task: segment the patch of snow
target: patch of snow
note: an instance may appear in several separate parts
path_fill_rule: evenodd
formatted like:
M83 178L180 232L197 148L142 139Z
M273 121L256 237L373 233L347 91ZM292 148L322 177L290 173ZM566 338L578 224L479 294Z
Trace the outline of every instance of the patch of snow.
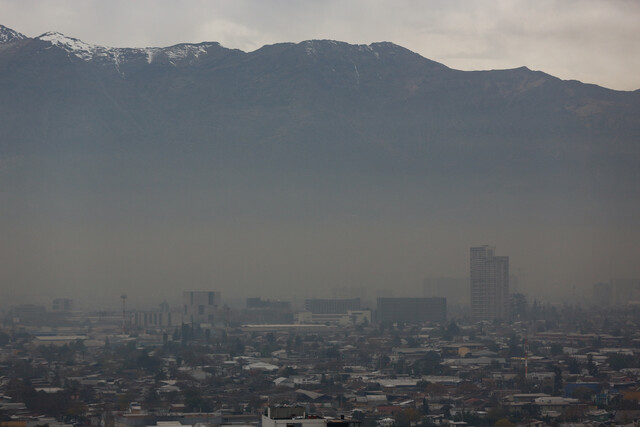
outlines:
M185 59L191 56L198 58L202 54L206 53L206 45L198 45L184 44L182 45L178 45L167 48L164 49L165 54L169 59L170 61L181 60Z
M0 25L0 43L6 43L18 40L21 40L26 38L27 37L9 28Z
M48 42L65 50L69 53L85 61L90 61L96 59L106 60L113 63L120 74L120 65L128 58L132 57L145 58L147 63L150 64L157 59L159 54L164 54L171 64L187 59L196 59L207 52L207 48L216 44L211 43L195 45L191 44L183 44L165 48L150 47L141 49L139 48L110 48L89 44L77 39L69 37L56 32L48 32L36 38L39 40Z
M114 50L113 55L114 64L116 69L119 74L124 75L124 73L122 73L120 69L121 57L121 53L118 49Z
M54 45L62 48L73 54L79 58L87 61L92 59L98 51L102 50L104 55L107 56L106 49L95 45L91 45L80 40L66 36L57 32L48 32L36 38L42 41L46 41Z
M207 53L207 48L216 45L214 44L208 43L206 44L200 44L196 45L192 44L185 44L177 45L165 48L147 48L143 50L146 56L147 62L150 64L159 57L157 56L163 54L171 64L176 65L177 62L187 60L194 61L192 60L197 59L202 55Z
M317 54L313 41L306 41L305 44L305 50L307 55L310 56L315 55Z
M154 58L159 50L160 49L154 48L146 48L143 50L146 56L147 63L150 64L153 62Z

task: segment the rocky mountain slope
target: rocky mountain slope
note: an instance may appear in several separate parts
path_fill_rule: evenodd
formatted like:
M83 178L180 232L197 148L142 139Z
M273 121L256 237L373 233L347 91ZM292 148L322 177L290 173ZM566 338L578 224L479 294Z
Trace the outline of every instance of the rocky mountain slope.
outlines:
M0 154L5 157L84 156L106 162L121 155L170 159L179 156L194 157L190 161L264 169L277 173L313 170L343 172L422 174L426 169L444 178L479 176L493 184L530 188L554 189L563 186L585 190L637 192L640 179L636 165L640 159L640 92L621 92L573 81L563 81L544 73L523 68L508 70L466 72L454 70L391 43L356 45L324 40L270 45L248 53L223 47L216 43L182 44L164 48L108 48L88 44L52 31L31 39L3 26L0 30Z

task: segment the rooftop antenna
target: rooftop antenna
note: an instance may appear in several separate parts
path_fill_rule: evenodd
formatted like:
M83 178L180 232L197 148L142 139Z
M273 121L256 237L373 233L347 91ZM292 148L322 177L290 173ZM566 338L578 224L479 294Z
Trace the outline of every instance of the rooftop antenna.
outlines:
M528 376L528 354L529 350L528 343L528 337L526 337L525 340L524 352L525 360L524 359L525 365L525 381L527 380Z
M126 324L125 320L126 318L125 303L127 298L127 294L123 294L119 297L122 299L122 335L125 335L126 329Z

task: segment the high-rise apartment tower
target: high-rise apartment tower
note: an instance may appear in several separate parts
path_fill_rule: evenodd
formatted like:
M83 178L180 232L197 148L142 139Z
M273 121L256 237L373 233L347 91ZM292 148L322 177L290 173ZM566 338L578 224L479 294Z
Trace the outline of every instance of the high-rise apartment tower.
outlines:
M506 319L509 313L509 256L494 256L494 247L486 246L472 247L470 251L470 297L472 318L477 321L483 320Z
M183 322L191 324L214 324L215 321L221 305L221 296L220 292L206 291L185 291L183 294Z

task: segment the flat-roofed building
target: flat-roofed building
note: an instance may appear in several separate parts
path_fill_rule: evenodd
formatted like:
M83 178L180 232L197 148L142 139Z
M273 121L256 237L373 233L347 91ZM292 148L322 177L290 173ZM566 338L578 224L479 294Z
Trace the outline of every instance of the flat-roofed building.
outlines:
M348 310L347 313L329 314L317 314L307 311L303 311L296 314L296 319L297 323L307 324L310 323L333 324L338 324L344 326L368 324L371 323L371 310Z
M74 304L72 299L68 298L57 298L53 300L52 307L52 311L57 312L69 312L73 310L74 308Z
M179 309L178 310L168 311L156 310L136 311L133 315L133 322L137 327L146 328L170 328L178 326L182 323L182 314Z
M361 302L360 298L340 299L319 299L315 298L305 300L305 310L315 314L345 314L350 310L361 310Z
M360 427L361 422L353 419L337 418L329 418L316 415L307 415L305 409L301 407L268 407L262 417L262 427Z

